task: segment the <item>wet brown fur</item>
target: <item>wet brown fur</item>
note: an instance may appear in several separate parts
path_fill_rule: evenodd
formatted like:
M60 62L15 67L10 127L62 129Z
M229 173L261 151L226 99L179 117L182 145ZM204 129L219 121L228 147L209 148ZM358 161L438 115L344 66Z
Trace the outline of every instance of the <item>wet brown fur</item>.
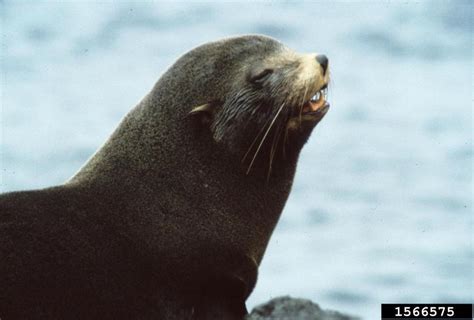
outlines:
M124 119L106 143L70 181L60 186L39 190L8 193L0 196L0 318L6 319L241 319L246 312L245 302L256 282L258 268L271 235L290 192L299 152L317 121L302 124L295 132L287 133L286 122L300 111L295 99L307 99L297 88L298 62L287 57L288 50L281 43L264 36L242 36L205 44L185 54L161 77L152 90ZM260 83L249 81L253 75L270 66L279 66ZM255 148L267 127L268 119L276 119L258 153ZM194 107L210 103L212 111L189 115ZM249 160L255 156L254 162L249 170ZM281 113L274 118L281 104Z

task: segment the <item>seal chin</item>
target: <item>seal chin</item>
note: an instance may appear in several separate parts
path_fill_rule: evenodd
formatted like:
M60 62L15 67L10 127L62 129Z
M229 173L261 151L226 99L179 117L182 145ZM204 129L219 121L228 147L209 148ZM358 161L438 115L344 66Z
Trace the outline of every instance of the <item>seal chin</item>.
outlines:
M303 111L301 118L301 121L306 121L319 122L325 115L329 109L331 105L327 102L323 102L325 103L323 104L316 109L314 110L307 111Z
M304 126L305 127L315 127L323 118L326 114L330 107L330 104L326 102L323 106L314 111L309 111L301 114L301 116L295 116L289 119L287 123L287 130L291 130L291 131L299 129Z

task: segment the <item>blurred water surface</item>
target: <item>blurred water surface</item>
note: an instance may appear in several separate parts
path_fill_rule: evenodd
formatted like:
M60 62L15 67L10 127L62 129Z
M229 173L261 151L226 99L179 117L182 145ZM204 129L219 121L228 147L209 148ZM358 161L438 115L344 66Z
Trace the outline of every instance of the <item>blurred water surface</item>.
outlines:
M46 187L63 182L100 146L126 113L149 91L156 80L179 55L204 42L235 34L262 33L276 38L300 52L320 52L329 55L333 80L330 90L331 110L315 131L302 154L293 190L263 261L257 286L249 301L250 306L282 294L311 298L326 307L339 309L371 319L379 318L380 302L469 302L473 301L472 128L472 4L468 1L405 2L370 3L176 3L113 3L0 2L1 26L1 191Z

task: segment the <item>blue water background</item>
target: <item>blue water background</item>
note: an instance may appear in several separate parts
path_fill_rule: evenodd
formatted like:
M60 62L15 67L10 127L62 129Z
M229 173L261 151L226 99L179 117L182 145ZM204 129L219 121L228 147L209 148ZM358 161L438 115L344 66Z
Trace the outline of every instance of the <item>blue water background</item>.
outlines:
M372 319L378 319L381 302L471 302L473 298L473 264L472 163L473 159L472 64L472 5L470 1L374 2L157 3L31 2L0 2L1 28L1 191L46 187L63 182L74 174L115 128L121 119L151 88L160 75L180 55L198 44L231 35L259 32L274 37L300 52L318 52L328 54L333 79L329 94L332 109L319 125L302 153L292 193L273 236L262 265L257 286L249 301L250 307L276 296L286 294L313 299L326 308L333 308Z

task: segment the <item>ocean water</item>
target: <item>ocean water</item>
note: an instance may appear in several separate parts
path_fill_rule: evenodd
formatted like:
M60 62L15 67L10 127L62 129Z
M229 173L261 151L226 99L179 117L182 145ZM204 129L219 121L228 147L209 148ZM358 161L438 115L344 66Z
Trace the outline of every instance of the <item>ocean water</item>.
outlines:
M292 193L264 258L256 288L248 302L250 307L280 295L310 298L327 308L333 308L370 319L379 319L381 302L473 302L473 171L472 48L473 6L470 1L301 2L222 3L212 2L169 3L125 2L33 2L0 2L1 32L1 162L0 191L40 188L60 183L69 178L105 140L122 118L151 88L156 80L177 57L198 44L230 35L260 33L275 37L299 52L318 52L327 54L331 64L330 111L317 128L302 153Z

